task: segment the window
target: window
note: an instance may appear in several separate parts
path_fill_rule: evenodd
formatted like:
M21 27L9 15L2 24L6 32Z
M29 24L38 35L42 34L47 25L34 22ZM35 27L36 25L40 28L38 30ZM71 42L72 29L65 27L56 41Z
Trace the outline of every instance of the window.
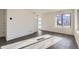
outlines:
M72 15L68 14L60 14L56 16L56 18L57 22L56 20L57 26L59 26L70 27L71 23L70 22L70 16Z
M70 14L63 14L63 26L70 26Z
M57 18L57 24L58 26L62 26L63 22L62 24L62 19L61 15L57 15L56 20Z

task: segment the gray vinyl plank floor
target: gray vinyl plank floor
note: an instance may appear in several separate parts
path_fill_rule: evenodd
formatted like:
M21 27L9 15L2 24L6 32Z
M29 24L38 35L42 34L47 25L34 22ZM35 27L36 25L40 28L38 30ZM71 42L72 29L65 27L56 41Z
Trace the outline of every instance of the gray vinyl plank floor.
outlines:
M62 38L63 36L63 40L62 40L55 44L47 48L48 49L78 49L78 46L74 37L75 36L63 34L50 32L46 31L40 31L42 32L37 32L27 36L25 36L18 38L15 39L7 42L8 41L6 41L2 38L0 38L1 42L0 40L0 46L7 45L5 44L10 44L16 42L24 40L35 37L46 34L51 34L49 35L57 36Z

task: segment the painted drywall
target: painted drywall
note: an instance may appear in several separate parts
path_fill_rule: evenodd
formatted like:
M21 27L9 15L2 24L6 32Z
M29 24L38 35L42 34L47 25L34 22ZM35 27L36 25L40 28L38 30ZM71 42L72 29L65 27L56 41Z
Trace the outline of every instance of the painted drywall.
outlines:
M1 9L0 10L0 37L4 37L6 32L5 30L6 26L5 14L5 10Z
M62 11L52 12L42 14L42 30L44 30L54 32L62 33L72 35L74 34L74 24L73 26L74 22L73 19L74 21L74 10L60 10ZM62 13L71 13L71 28L61 27L62 28L56 27L55 22L55 17L57 14L61 14Z
M77 30L79 30L79 8L77 11Z
M37 31L37 24L36 26L37 20L34 19L34 15L35 16L31 10L21 9L8 9L7 12L7 38L6 36L7 41L10 40L23 36L31 34ZM12 18L12 20L9 19Z
M75 18L74 23L74 36L78 45L79 48L79 36L78 25L79 13L79 12L76 8L74 11L74 16L75 16L74 20Z

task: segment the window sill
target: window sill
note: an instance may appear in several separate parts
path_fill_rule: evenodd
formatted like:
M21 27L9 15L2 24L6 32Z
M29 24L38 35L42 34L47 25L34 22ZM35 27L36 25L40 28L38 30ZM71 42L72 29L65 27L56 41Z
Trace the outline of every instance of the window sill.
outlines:
M72 28L69 26L62 26L65 28Z
M72 28L69 26L56 26L56 28Z

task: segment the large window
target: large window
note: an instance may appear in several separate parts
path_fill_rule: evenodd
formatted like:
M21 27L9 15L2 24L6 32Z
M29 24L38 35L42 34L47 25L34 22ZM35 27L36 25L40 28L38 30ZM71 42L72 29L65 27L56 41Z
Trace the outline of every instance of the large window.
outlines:
M70 14L60 14L56 16L56 21L57 19L56 23L58 24L55 25L59 26L70 27L71 25L71 18L70 20L71 16Z
M56 17L57 21L57 25L60 26L62 26L63 25L62 20L62 19L61 15L57 15Z

